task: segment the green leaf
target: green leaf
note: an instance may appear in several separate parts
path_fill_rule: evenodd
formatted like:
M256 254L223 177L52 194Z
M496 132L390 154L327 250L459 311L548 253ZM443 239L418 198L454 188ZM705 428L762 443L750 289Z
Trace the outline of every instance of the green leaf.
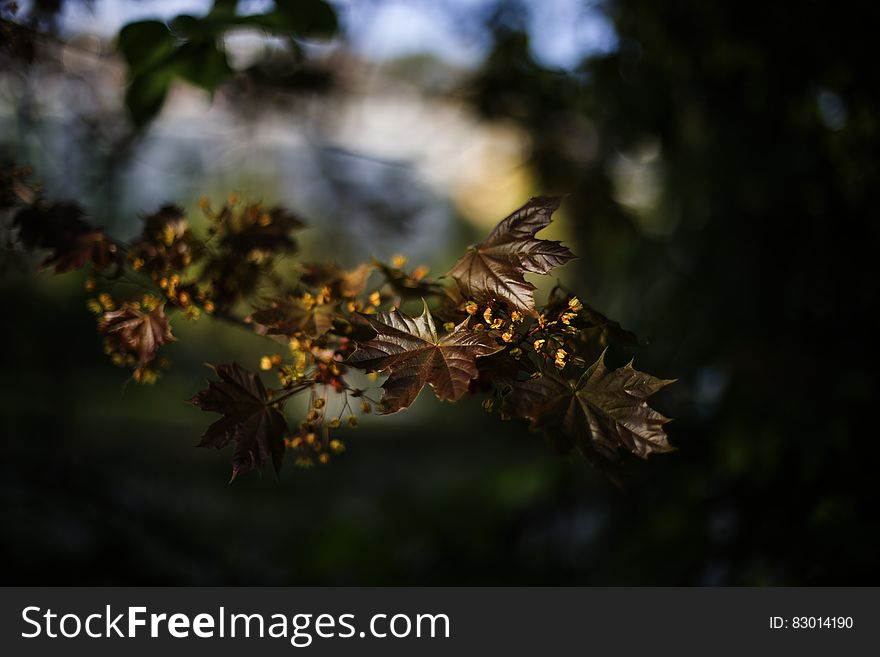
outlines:
M160 112L174 77L174 71L171 66L165 65L154 70L138 75L131 79L125 97L125 103L136 127L141 128L151 121Z
M322 0L276 0L276 8L272 11L264 14L240 17L239 23L257 26L279 35L285 35L295 37L329 37L335 35L338 30L338 21L335 11L330 4Z
M174 64L176 73L193 84L206 90L212 92L223 82L228 78L232 71L229 65L225 51L218 47L216 40L212 39L207 41L192 41L181 46L174 57Z
M125 59L128 65L128 72L130 80L142 73L160 64L174 51L175 41L167 26L163 23L158 21L141 21L125 25L120 32L117 39L117 47Z

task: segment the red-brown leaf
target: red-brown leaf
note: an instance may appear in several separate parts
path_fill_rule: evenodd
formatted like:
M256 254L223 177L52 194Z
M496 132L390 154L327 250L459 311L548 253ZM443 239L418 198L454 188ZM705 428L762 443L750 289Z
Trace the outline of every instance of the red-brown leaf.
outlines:
M277 474L280 470L284 451L284 434L289 430L283 415L270 398L260 378L237 364L233 363L212 366L220 380L209 382L208 387L198 393L191 399L191 403L205 411L220 413L224 416L209 426L198 446L221 449L234 441L232 481L241 472L252 469L261 470L266 460L270 459Z
M430 385L438 399L455 401L461 398L468 389L469 382L479 374L475 359L495 353L501 349L495 338L485 333L468 329L466 320L446 336L438 337L431 315L426 306L421 316L414 318L400 312L381 313L367 317L377 334L375 338L360 345L357 351L346 361L349 365L369 371L383 372L388 371L389 375L383 386L382 404L385 413L393 413L408 407L416 398L425 384Z
M647 398L672 382L635 370L631 364L609 371L604 364L604 352L577 382L567 380L554 370L545 371L540 377L517 383L505 400L505 411L511 415L531 420L531 429L541 432L564 453L576 447L592 461L612 463L619 461L618 450L623 448L644 459L653 453L669 452L674 449L668 442L664 427L669 420L647 405Z
M552 214L559 207L560 199L556 197L536 197L500 222L485 240L474 246L449 270L448 275L455 279L464 297L482 303L501 301L507 303L510 307L531 315L536 314L533 293L535 286L525 280L525 273L547 274L554 268L564 264L574 257L572 253L558 242L534 238L535 234L550 224Z
M112 340L119 353L134 355L138 360L137 366L140 370L154 359L159 348L163 345L176 340L172 334L170 324L164 313L164 306L158 306L150 312L143 311L138 304L126 303L117 310L106 312L102 317L98 326L99 331Z

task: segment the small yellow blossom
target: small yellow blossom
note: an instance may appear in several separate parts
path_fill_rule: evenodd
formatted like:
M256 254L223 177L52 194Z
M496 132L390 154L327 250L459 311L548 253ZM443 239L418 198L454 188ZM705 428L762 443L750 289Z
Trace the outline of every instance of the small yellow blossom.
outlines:
M263 213L259 216L258 223L261 227L268 227L272 222L272 218L270 214L266 213Z
M304 439L307 444L312 445L316 442L316 436L314 433L310 432L305 435Z
M512 321L517 323L522 321L523 320L523 316L519 311L515 310L511 312L511 319Z
M379 306L381 303L381 295L379 291L373 291L369 296L369 301L370 305L375 306Z
M147 369L138 369L133 373L132 377L135 382L146 385L153 385L158 379L159 374L155 370Z
M540 352L544 345L546 341L545 339L536 339L533 344L533 347L536 352Z
M484 321L491 324L492 322L492 312L491 307L487 307L484 311L483 314Z
M570 324L571 319L573 319L578 315L573 312L566 312L559 317L563 324L568 325Z
M573 297L573 298L569 300L568 305L571 310L575 312L579 312L583 309L583 305L581 301L577 297Z
M561 369L565 366L565 362L568 355L564 349L558 348L555 354L555 364L557 368Z
M424 265L420 265L420 266L413 270L411 276L414 280L419 281L423 279L427 275L429 271L428 267Z
M468 301L465 306L465 309L468 314L473 316L477 313L479 308L477 304L473 301Z
M260 360L260 369L266 371L272 369L272 362L270 356L262 356Z
M95 299L89 299L86 304L88 309L93 313L97 315L102 314L104 311L100 303Z
M504 320L501 318L497 318L491 322L490 327L492 329L497 329L501 328L504 324Z
M329 428L334 429L338 428L339 427L341 423L339 419L337 418L333 418L335 419L330 420L328 424ZM331 441L331 448L332 446L332 442L334 441Z
M209 314L213 313L215 309L215 307L214 303L210 301L206 301L204 304L204 310Z
M454 322L449 321L451 322L447 322L443 324L444 329L448 332L452 332L454 330L455 326Z
M504 332L501 337L504 342L511 342L514 338L514 336L512 332L508 330L508 331Z
M354 416L350 416L347 421L350 427L356 427L358 423L358 419Z
M169 223L164 226L162 236L163 241L166 246L170 247L175 242L176 232L173 225Z
M111 296L107 293L103 293L98 296L98 300L101 305L105 310L110 311L114 309L114 303Z
M318 461L319 460L321 464L326 464L330 461L330 457L329 454L325 453L320 453L318 457Z
M339 454L345 450L345 445L340 440L334 439L329 442L329 446L331 450L335 453Z
M94 279L90 278L89 278L85 281L84 285L84 289L87 291L91 291L95 289L95 284L96 286Z
M159 306L160 301L157 297L151 294L145 294L141 301L141 305L148 311L152 311Z
M316 399L315 399L313 404L314 408L318 409L322 409L325 405L327 401L323 398L318 398Z
M360 407L361 412L365 414L369 414L372 410L372 407L369 401L363 400Z
M391 263L394 268L401 269L406 266L408 260L405 256L397 254L399 255L393 255Z

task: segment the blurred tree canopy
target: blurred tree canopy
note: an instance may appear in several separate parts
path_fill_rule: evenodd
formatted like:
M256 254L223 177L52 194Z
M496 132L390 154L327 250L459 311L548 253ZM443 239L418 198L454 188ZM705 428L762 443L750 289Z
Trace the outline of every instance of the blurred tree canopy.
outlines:
M628 581L694 581L694 559L699 553L716 568L703 580L738 583L866 583L873 580L871 563L880 538L873 489L872 434L862 424L873 408L870 320L877 310L877 188L880 145L880 79L869 47L878 15L875 7L857 3L660 3L620 0L606 5L621 43L614 55L588 60L571 76L541 69L529 56L529 35L502 19L495 24L495 47L473 90L476 105L486 116L507 116L523 124L534 138L533 165L545 188L571 190L584 280L611 282L602 295L628 304L622 316L652 340L647 356L690 385L688 399L680 398L673 433L682 452L667 474L652 481L631 508L617 541L656 544L667 561L662 573L651 563ZM629 208L612 175L623 164L638 173L654 170L661 191L647 207ZM657 517L678 514L673 529L656 527ZM579 145L597 140L588 156Z

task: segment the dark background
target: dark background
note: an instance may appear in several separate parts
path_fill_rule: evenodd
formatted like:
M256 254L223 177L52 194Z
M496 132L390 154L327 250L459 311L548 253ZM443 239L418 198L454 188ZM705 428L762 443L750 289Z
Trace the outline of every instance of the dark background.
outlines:
M739 585L876 584L880 528L876 506L877 385L872 360L876 332L880 99L876 30L880 16L871 3L775 3L620 0L599 5L616 35L615 47L566 69L539 64L529 47L541 22L523 20L524 4L487 2L460 18L486 45L486 57L456 86L455 97L486 121L511 121L530 136L529 167L538 192L567 194L568 242L579 257L563 274L584 300L610 313L649 344L638 351L612 353L615 363L635 354L637 367L680 382L657 397L656 406L676 420L667 428L677 452L629 464L629 487L621 492L579 459L561 459L523 425L485 415L474 398L451 409L424 394L415 408L399 417L368 422L351 433L348 452L327 467L305 470L287 467L280 478L248 476L228 486L225 455L192 448L209 418L183 403L205 380L201 362L236 358L252 364L261 352L260 340L218 325L175 326L181 341L168 349L175 368L153 388L123 387L124 373L105 362L78 274L57 278L9 273L0 281L3 449L0 478L4 517L0 534L5 584L622 584ZM621 166L642 186L657 182L649 206L621 202ZM454 217L447 230L462 248L482 232ZM3 143L12 149L24 139L28 126L6 120ZM378 184L366 192L391 204L408 200ZM112 225L107 195L98 195L97 217ZM436 253L439 272L456 256ZM418 227L392 225L398 235Z

